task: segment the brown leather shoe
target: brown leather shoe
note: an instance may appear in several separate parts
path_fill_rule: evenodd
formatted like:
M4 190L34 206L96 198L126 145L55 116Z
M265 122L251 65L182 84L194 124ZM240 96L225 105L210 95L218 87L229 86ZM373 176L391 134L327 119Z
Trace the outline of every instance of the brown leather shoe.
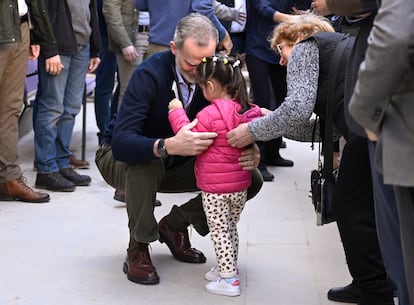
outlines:
M21 177L15 180L0 184L0 201L13 201L13 200L25 202L38 203L48 202L51 199L47 193L36 192L26 184L25 179L22 175Z
M160 236L159 241L162 243L166 243L170 250L173 255L177 260L190 263L206 263L206 258L202 252L194 248L191 248L191 244L189 240L188 232L186 228L182 231L174 231L169 227L165 218L165 216L159 223L159 232Z
M127 278L131 281L136 283L145 284L155 284L159 283L159 277L154 266L153 266L148 250L148 244L138 243L133 241L127 251L127 257L123 265L123 271L127 274Z
M72 168L77 169L89 169L90 167L90 166L89 162L85 160L81 160L77 159L73 154L70 158L70 164Z

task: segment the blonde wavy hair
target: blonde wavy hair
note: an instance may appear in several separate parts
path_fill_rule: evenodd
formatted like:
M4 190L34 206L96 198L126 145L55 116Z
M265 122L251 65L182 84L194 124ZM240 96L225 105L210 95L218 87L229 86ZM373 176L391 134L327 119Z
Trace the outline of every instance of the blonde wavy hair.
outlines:
M277 50L277 45L283 42L289 45L293 45L300 41L305 39L317 33L322 32L334 32L334 28L332 26L330 22L327 18L311 13L296 16L289 21L283 22L274 28L272 37L270 39L270 44L273 50Z

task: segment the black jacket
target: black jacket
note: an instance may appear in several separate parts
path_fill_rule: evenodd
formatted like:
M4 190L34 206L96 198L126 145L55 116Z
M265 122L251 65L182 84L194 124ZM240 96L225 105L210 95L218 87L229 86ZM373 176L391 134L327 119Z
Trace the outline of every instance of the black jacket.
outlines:
M41 48L41 55L47 58L52 53L64 55L75 55L78 51L78 45L72 25L71 13L67 4L66 0L43 0L45 1L50 20L52 24L57 41L57 46L53 46ZM101 47L96 0L91 0L90 3L91 25L92 31L90 38L90 57L98 57Z
M338 44L346 35L339 33L322 32L312 36L307 39L312 39L317 42L319 50L319 56L320 70L319 74L317 98L314 111L320 118L321 122L321 132L324 128L323 124L326 117L326 104L328 101L328 93L330 82L330 69L335 50ZM344 109L344 85L347 66L350 58L351 48L349 47L345 49L341 58L334 83L334 91L333 102L334 104L332 108L333 112L333 118L334 124L340 133L347 139L350 134L350 132L345 122Z
M338 15L347 16L354 16L365 13L371 12L371 15L356 23L351 24L353 28L358 28L358 32L354 46L348 66L347 77L345 81L345 90L344 105L346 122L349 128L355 133L362 137L366 137L365 131L350 115L348 109L349 102L353 93L355 84L358 77L359 66L364 59L368 43L368 39L378 7L376 0L351 0L347 1L339 0L327 0L327 5L330 11ZM342 31L347 31L347 27L343 27Z

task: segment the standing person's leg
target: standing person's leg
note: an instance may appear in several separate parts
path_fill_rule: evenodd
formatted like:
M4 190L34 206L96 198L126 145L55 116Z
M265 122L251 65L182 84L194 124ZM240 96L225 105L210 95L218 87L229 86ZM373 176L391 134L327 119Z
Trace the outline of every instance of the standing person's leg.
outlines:
M383 177L376 168L375 161L375 151L376 143L368 141L369 154L370 158L373 185L375 210L375 215L379 245L387 272L397 289L399 305L410 305L404 268L404 263L401 243L399 218L396 206L394 191L392 185L385 185L383 181Z
M18 119L22 110L25 78L28 60L29 40L29 31L27 22L21 25L22 42L6 44L1 44L0 53L0 125L1 129L0 138L0 183L4 183L10 181L15 180L21 176L21 170L18 164L18 141L19 137L18 128Z
M409 296L412 305L414 302L414 234L414 187L408 187L394 186L395 195L400 222L400 228L405 270L406 277Z
M269 109L271 108L271 92L268 63L254 56L250 55L246 55L246 62L250 80L251 89L253 92L253 102L259 106ZM273 181L274 175L268 172L265 158L261 158L260 163L258 167L263 177L263 181ZM257 143L260 149L261 155L264 156L266 148L269 142L258 141Z
M236 260L233 247L233 242L231 234L230 217L230 196L234 194L218 194L203 192L202 197L203 209L206 215L207 221L214 247L216 256L217 264L219 266L220 278L231 278L237 276L236 263L235 265Z
M241 214L244 208L245 204L247 200L247 192L239 192L241 193L236 193L230 202L230 211L229 228L232 241L234 256L234 260L237 268L238 255L239 245L239 237L238 233L237 226L239 222Z
M36 192L29 187L22 176L22 172L18 162L19 117L21 114L23 102L23 96L28 58L29 40L29 27L27 22L23 22L20 27L22 38L21 42L6 44L1 44L0 53L0 159L0 200L16 200L26 202L40 203L50 201L49 194Z
M110 51L106 47L101 53L101 62L96 71L96 83L94 100L95 112L95 116L98 129L98 142L101 143L103 134L108 126L111 116L110 106L113 96L113 91L115 83L115 76L117 71L117 67L115 54Z
M386 273L378 243L374 212L374 207L367 140L353 134L348 140L343 150L338 178L333 199L338 228L343 245L350 273L356 285L360 288L362 293L359 301L359 305L393 305L393 286ZM330 298L330 292L327 297Z
M131 76L137 66L137 62L133 63L130 62L125 59L121 53L115 53L118 67L119 84L119 88L118 109L119 109L122 103L123 97Z
M148 44L149 46L148 37L148 32L137 32L136 36L135 47L138 55L138 61L137 65L142 64L140 63L148 57Z
M274 99L275 104L271 109L275 109L280 106L283 102L285 98L287 93L286 72L286 67L282 66L278 64L273 64L269 66L270 73L269 73ZM293 161L285 159L281 156L279 150L281 148L282 140L282 136L275 139L270 141L269 141L265 148L264 155L265 160L267 165L273 166L290 167L294 165Z
M59 75L52 75L46 72L45 58L39 56L38 63L39 87L33 111L33 120L35 136L35 160L38 173L45 174L55 172L59 170L56 160L57 152L56 147L56 143L58 135L58 124L64 111L63 101L71 60L71 56L60 55L61 61L64 68ZM68 160L67 166L70 164ZM69 159L70 154L67 155Z
M85 85L86 74L88 69L90 52L89 44L80 50L77 54L72 56L69 68L69 72L65 86L63 101L63 112L57 123L56 154L56 161L59 169L70 167L70 157L72 153L70 150L70 144L76 117L81 109Z
M211 233L211 238L213 242L219 271L219 276L216 280L209 283L205 286L207 291L211 293L226 295L231 296L236 296L240 294L239 278L237 276L237 260L233 242L235 237L231 235L235 233L232 220L230 219L236 215L232 215L231 203L235 200L246 199L247 192L242 193L222 194L204 193L202 195L203 206Z
M116 94L113 95L113 91L115 83L115 76L117 69L115 54L109 50L108 34L106 22L102 10L103 0L97 0L97 9L99 24L99 29L102 49L100 55L101 62L96 71L96 82L94 98L95 116L98 129L98 142L100 146L102 144L103 134L108 126L109 121L112 117L111 109L112 101Z

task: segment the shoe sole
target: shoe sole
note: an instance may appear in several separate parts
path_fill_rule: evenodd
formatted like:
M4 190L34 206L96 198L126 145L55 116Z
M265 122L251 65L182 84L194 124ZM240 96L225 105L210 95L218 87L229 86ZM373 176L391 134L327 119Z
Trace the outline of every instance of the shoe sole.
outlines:
M71 165L72 169L86 169L84 170L89 169L90 169L90 166L77 166Z
M164 235L160 232L160 236L159 240L161 244L164 243L165 243L174 257L175 258L180 261L188 263L200 264L206 262L206 258L200 258L200 260L198 261L194 261L188 260L185 258L180 257L174 250L174 248L167 240Z
M46 199L36 200L27 200L25 199L12 196L7 196L1 197L0 195L0 201L19 201L27 203L45 203L50 201L50 197L44 198Z
M76 186L63 188L54 188L48 187L50 186L36 184L35 187L39 189L44 189L56 192L73 192L75 190Z
M115 196L114 194L113 199L118 201L121 202L125 203L125 197L119 196Z
M123 265L123 271L127 276L128 279L133 282L136 283L148 285L158 284L159 282L159 278L149 279L144 279L136 277L133 276L129 274L128 266L125 262Z
M75 185L76 186L90 186L91 181L87 182L78 183L73 181L72 181ZM70 179L69 181L71 181Z
M332 301L344 303L350 303L359 304L360 300L360 299L343 298L339 297L329 297L328 295L327 299Z
M217 290L213 290L206 287L205 290L210 293L222 295L227 296L233 297L238 296L240 296L240 291L229 291Z

